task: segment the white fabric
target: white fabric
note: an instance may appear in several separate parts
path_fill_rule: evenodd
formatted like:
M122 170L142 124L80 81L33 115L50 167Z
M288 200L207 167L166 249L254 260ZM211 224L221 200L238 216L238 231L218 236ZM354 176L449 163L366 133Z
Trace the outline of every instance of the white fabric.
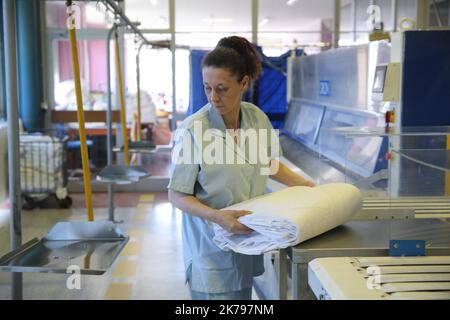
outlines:
M57 140L49 136L41 135L20 135L20 159L21 189L25 192L39 192L39 190L45 190L52 191L62 186L63 181L62 177L63 145Z
M156 123L156 106L152 99L151 95L148 92L141 90L140 94L141 98L141 123ZM138 115L137 114L137 93L127 95L126 101L126 108L127 110L126 115L126 119L127 123L132 123L134 114Z
M215 235L213 240L221 249L226 251L230 250L249 255L256 255L273 250L292 246L321 234L344 223L361 210L362 204L362 198L360 190L353 185L342 183L335 183L313 187L290 187L280 191L260 196L228 207L221 210L249 210L253 213L239 218L240 222L255 231L247 235L231 234L218 225L214 224Z

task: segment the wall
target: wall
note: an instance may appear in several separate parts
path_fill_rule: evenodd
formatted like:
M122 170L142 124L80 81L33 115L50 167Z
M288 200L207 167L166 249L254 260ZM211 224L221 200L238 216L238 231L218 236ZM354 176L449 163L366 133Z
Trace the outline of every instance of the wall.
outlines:
M90 87L90 91L99 91L106 92L107 88L107 80L106 51L106 45L105 40L92 40L87 43L88 48L89 68L89 73L90 81L89 85ZM132 70L135 72L135 69Z

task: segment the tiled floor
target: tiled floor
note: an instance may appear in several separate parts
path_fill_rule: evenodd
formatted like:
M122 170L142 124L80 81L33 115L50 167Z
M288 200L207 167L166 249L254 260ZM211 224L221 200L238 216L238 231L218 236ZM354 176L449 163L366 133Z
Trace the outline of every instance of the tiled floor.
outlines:
M108 272L100 276L81 276L81 289L67 289L68 274L58 274L23 273L23 299L191 299L188 290L184 283L184 270L181 245L181 212L172 208L171 204L167 202L167 194L163 193L150 194L126 193L117 193L115 197L115 203L117 207L115 211L116 220L124 220L118 226L123 231L130 236L130 241ZM23 243L35 237L42 238L57 221L86 220L83 194L74 194L73 198L74 202L72 208L67 210L53 209L38 209L22 212L23 234ZM8 210L2 209L0 213L0 256L8 252L9 242L9 215ZM106 206L107 194L94 194L95 220L107 220L108 214ZM0 299L11 299L11 273L0 272Z

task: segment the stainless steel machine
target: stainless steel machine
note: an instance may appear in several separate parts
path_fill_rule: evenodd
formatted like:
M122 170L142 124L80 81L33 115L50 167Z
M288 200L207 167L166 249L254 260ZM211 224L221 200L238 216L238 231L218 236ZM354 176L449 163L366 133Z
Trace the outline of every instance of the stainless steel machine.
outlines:
M450 218L450 145L447 140L450 135L450 47L450 31L408 31L391 35L391 41L378 41L363 45L326 51L321 54L291 58L289 62L288 91L289 109L281 138L284 160L296 166L318 183L345 182L357 185L364 194L363 210L355 220L296 246L282 250L275 257L276 280L279 298L286 299L288 290L293 299L307 299L316 297L310 289L320 287L320 273L315 273L314 284L308 285L308 263L317 258L336 257L371 257L395 255L419 255L450 256L450 225L446 219ZM400 245L396 250L391 246Z

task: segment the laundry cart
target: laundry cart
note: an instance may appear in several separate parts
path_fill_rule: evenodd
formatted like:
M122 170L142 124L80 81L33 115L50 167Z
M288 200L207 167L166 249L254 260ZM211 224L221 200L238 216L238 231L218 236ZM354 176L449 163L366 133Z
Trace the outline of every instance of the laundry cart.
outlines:
M72 203L72 199L68 196L67 187L67 171L65 165L65 138L57 137L42 133L35 133L31 134L20 134L20 169L21 187L23 202L23 209L31 210L36 207L43 208L69 208Z

